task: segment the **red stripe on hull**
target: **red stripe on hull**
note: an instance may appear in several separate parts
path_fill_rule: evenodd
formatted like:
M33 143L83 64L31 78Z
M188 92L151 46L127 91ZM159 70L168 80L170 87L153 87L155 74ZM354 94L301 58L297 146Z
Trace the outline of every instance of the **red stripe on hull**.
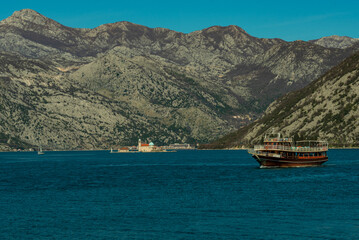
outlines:
M309 158L303 159L295 159L283 158L279 158L264 156L253 155L253 159L254 157L260 165L262 167L301 167L318 166L322 164L327 161L328 161L328 157L317 158L313 159Z

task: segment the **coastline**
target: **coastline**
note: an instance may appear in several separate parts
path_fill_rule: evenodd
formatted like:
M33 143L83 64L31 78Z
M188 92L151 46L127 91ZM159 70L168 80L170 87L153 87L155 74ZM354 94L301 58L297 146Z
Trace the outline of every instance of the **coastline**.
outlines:
M55 149L53 150L42 150L45 152L66 152L71 151L75 152L86 151L110 151L110 149L85 149L77 150L79 149L71 150L66 150L60 149L62 150ZM227 148L223 149L187 149L193 151L194 150L204 151L215 150L243 150L247 151L252 148ZM355 149L359 150L359 147L330 147L327 149L332 150L344 150L348 149L351 150L355 150ZM0 150L0 153L9 153L14 152L12 153L19 152L36 152L34 153L38 152L34 150L33 151L27 150L7 150L9 151L4 150ZM128 153L126 152L112 152L115 153ZM160 151L163 152L174 152L172 151ZM187 150L186 149L182 149L185 150Z

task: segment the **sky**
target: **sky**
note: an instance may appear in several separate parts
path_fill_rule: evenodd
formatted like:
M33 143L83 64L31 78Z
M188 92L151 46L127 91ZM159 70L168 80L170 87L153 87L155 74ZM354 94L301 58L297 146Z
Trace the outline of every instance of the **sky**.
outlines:
M2 2L0 10L0 20L4 19L10 16L15 11L27 8L32 9L66 26L80 28L94 28L103 24L121 21L127 21L153 28L158 27L166 28L180 32L188 33L213 26L220 26L237 25L253 36L261 38L280 38L288 41L317 39L325 36L338 35L359 38L359 0L353 0L318 0L285 1L245 0L222 0L218 1L204 0L171 0L153 0L149 1L119 0L115 1L105 0L92 1L74 0L51 1L47 0L17 0Z

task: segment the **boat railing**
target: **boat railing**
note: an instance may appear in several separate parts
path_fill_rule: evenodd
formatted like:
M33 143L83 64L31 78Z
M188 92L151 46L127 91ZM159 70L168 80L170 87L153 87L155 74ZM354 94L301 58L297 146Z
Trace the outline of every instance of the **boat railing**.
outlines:
M282 138L274 137L265 137L264 140L264 142L293 142L293 139L291 138L284 138L280 137Z
M248 153L252 155L259 155L263 156L264 155L266 156L275 157L279 158L281 155L277 153L264 152L253 150L255 149L250 149L249 151L248 149Z
M254 147L254 151L273 150L293 151L300 152L311 152L324 151L328 151L328 146L308 147L310 146L292 146L274 145L255 145Z

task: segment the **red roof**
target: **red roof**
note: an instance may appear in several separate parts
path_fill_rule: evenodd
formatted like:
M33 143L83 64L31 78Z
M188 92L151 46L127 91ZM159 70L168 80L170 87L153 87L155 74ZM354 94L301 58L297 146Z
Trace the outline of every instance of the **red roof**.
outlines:
M141 144L141 146L149 146L149 144Z

